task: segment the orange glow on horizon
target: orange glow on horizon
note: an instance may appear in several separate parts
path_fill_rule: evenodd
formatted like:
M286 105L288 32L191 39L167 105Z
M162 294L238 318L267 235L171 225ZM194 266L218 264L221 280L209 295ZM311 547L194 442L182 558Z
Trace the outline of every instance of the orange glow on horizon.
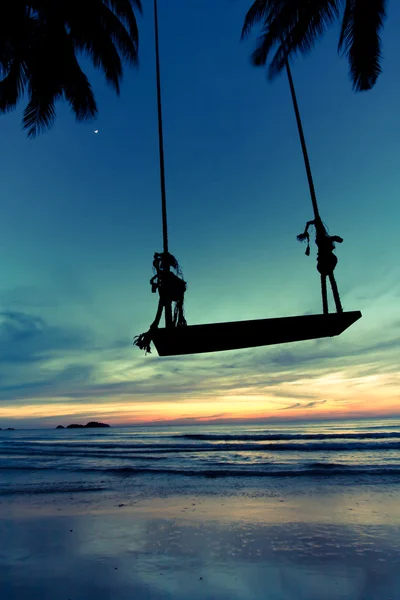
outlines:
M175 422L216 422L220 420L306 419L337 418L364 416L378 417L399 414L399 402L400 374L394 372L362 376L352 375L351 370L344 369L333 373L325 373L305 375L297 380L262 385L254 379L245 387L238 387L239 379L229 388L224 378L224 390L216 388L214 393L206 388L190 393L159 393L141 395L125 394L113 397L100 397L94 403L92 395L78 400L60 396L56 401L33 398L20 405L11 404L0 406L0 419L15 420L30 419L49 426L74 422L82 423L91 420L103 420L111 424L129 424Z

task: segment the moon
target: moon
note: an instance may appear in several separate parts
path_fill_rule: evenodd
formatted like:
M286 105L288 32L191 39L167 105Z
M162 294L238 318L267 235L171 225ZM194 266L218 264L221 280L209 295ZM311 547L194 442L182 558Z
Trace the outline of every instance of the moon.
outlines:
M93 131L95 132L93 133L98 134L99 132L99 130L97 129Z

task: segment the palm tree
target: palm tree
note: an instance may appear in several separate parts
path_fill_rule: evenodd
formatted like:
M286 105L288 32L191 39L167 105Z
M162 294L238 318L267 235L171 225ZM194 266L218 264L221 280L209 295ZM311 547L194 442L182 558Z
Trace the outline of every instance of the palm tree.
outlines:
M371 89L375 84L381 72L381 43L380 34L386 14L387 0L255 0L246 16L241 37L247 37L256 24L262 23L262 34L258 39L256 48L252 55L252 63L257 66L265 66L275 46L276 49L268 68L270 80L276 76L285 66L288 58L299 53L305 54L311 50L317 41L334 22L341 21L341 31L339 41L339 49L348 59L350 66L350 75L355 91L363 91Z
M56 116L55 103L63 98L68 102L78 122L97 116L97 106L91 85L79 63L79 58L86 55L95 67L103 71L107 82L119 93L123 72L123 61L136 65L138 58L138 30L135 11L141 12L141 0L9 0L3 3L0 21L0 114L13 110L26 93L28 103L23 114L22 125L30 138L51 127Z

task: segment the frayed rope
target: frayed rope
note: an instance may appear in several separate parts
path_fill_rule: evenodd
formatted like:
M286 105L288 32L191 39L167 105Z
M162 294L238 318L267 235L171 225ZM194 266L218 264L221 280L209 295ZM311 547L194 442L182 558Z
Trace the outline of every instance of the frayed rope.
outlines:
M310 237L307 231L306 231L298 235L297 234L297 239L300 243L301 242L307 241L307 245L305 253L308 257L310 254Z
M184 299L182 295L182 299L178 302L175 302L174 312L173 317L173 322L175 327L182 327L187 326L187 323L184 314Z
M144 350L146 355L151 353L152 331L150 328L148 331L135 337L133 340L133 345L136 345L139 349Z

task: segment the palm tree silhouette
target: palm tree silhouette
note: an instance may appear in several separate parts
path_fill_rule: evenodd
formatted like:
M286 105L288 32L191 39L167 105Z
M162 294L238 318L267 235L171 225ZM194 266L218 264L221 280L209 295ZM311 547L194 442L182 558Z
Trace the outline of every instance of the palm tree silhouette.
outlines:
M256 48L252 55L252 63L257 66L266 65L274 47L276 51L269 63L268 73L271 80L284 69L288 58L299 53L305 54L313 48L316 42L334 22L341 21L341 31L339 41L339 50L348 58L353 88L357 91L365 91L373 88L381 72L381 41L380 34L386 14L387 0L255 0L245 18L241 37L247 37L256 24L262 24L262 33L258 39Z
M22 126L30 138L52 127L56 114L55 103L63 98L69 103L78 122L97 116L97 105L91 85L78 60L82 56L89 58L93 65L104 73L106 80L119 95L124 63L136 64L138 59L138 30L135 11L141 12L141 0L8 0L2 8L2 17L0 21L0 114L13 110L26 94L28 102L23 114Z

